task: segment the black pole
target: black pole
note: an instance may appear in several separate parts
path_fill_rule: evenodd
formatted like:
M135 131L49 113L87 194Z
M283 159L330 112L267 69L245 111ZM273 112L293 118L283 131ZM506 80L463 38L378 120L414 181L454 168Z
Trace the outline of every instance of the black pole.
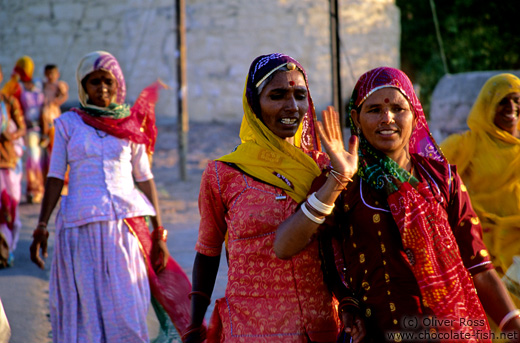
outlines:
M178 140L179 158L180 176L182 181L187 180L187 158L189 122L188 117L187 102L187 80L186 63L187 59L186 44L185 19L185 0L176 0L176 15L177 51L176 55L177 61L177 73L178 87L177 94L178 116Z
M338 0L330 0L330 29L331 51L332 83L333 105L340 115L340 123L343 128L345 125L345 109L343 108L343 104L341 84L341 74L340 51L340 44L338 6Z

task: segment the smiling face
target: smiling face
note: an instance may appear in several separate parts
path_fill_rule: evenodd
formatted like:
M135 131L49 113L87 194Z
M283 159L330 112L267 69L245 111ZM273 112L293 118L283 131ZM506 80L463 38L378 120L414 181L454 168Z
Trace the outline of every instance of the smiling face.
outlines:
M383 88L376 91L367 98L362 105L359 114L356 110L352 110L351 114L355 124L362 132L367 141L375 148L379 150L402 166L408 162L408 150L409 142L415 123L414 114L408 101L398 89L394 88Z
M302 120L308 109L308 93L304 78L301 72L297 69L289 71L277 72L269 83L264 87L259 96L260 110L260 118L265 125L275 134L282 139L290 139L295 135Z
M117 91L118 86L117 81L114 76L110 73L106 71L102 70L97 70L89 74L88 74L82 83L86 93L88 96L88 103L100 107L107 107L114 101Z
M507 95L497 104L495 112L494 123L497 127L507 132L508 132L514 136L518 137L518 128L520 104L520 93L511 93Z

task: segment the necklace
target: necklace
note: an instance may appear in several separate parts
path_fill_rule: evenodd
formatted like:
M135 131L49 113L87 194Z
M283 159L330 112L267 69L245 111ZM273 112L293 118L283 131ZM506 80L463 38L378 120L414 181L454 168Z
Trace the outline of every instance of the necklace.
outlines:
M414 170L414 166L413 163L410 171L410 175L407 181L408 182L410 181L413 176Z
M104 138L109 135L108 134L108 133L101 131L100 131L97 129L95 129L96 133L98 137L103 139Z

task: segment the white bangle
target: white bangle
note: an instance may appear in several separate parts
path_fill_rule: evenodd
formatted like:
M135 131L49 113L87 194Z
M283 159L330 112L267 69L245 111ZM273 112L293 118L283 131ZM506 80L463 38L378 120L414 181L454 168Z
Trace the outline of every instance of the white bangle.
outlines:
M334 207L334 203L333 205L328 205L322 202L316 197L316 193L315 192L311 194L311 195L307 200L310 206L315 209L319 212L324 214L326 216L331 214Z
M314 215L307 209L306 204L307 203L303 203L301 207L302 212L303 212L308 219L315 223L319 225L325 222L325 217L321 218L320 218Z
M505 325L509 323L513 318L518 317L520 316L520 310L518 309L516 309L509 312L509 313L504 316L499 325L499 330L502 331Z

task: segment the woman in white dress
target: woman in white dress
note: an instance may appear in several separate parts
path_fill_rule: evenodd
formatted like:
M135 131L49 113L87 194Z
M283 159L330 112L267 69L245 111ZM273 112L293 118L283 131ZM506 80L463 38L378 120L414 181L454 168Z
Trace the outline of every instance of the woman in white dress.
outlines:
M154 89L145 89L132 109L123 104L126 92L123 74L116 59L107 52L98 51L86 55L79 64L76 75L81 106L65 113L55 120L55 142L38 224L31 247L31 260L43 269L45 264L39 254L40 248L44 258L47 254L47 223L60 197L62 200L56 220L56 233L50 280L50 311L54 342L149 342L146 319L150 301L149 274L153 268L157 274L167 267L169 254L166 244L167 231L161 226L157 196L149 159L155 142L156 130L154 122L153 104L157 94L152 94ZM60 196L67 167L70 166L68 196ZM150 236L145 216L149 216L154 229ZM147 238L138 237L144 232ZM149 255L141 250L148 248Z

